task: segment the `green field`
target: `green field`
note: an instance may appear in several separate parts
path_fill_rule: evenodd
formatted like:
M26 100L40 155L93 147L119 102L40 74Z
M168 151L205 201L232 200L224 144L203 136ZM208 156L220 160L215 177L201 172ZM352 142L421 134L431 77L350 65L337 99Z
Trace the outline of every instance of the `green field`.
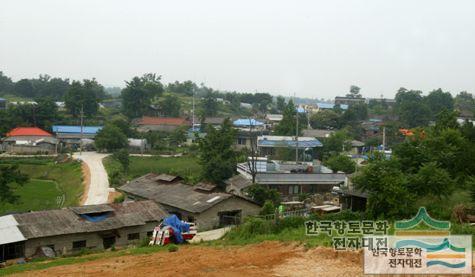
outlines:
M50 159L45 159L19 158L17 159L1 159L0 164L6 165L13 164L17 164L21 172L28 175L30 179L28 183L21 187L15 187L15 194L20 197L18 202L14 204L4 204L0 205L0 214L7 212L18 212L32 210L38 210L55 208L78 205L80 201L84 188L82 182L82 173L80 163L72 161L63 163L56 163Z
M130 157L130 162L129 169L125 179L130 180L136 178L151 172L156 173L162 173L175 174L180 176L191 182L195 182L199 179L201 172L201 167L198 163L197 158L188 156L167 158L163 157ZM111 157L107 157L103 162L110 177L116 172L123 172L121 165Z
M59 186L55 181L46 180L30 179L30 181L22 186L15 186L15 194L20 197L18 202L14 204L6 203L0 203L0 214L4 214L14 212L25 212L31 210L53 209L61 207L63 197L63 193L60 191Z

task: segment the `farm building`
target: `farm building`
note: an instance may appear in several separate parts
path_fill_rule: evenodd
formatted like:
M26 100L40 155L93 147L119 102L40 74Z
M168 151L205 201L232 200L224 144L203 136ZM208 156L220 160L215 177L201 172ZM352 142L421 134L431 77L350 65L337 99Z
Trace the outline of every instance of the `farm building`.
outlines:
M7 136L2 141L2 149L8 153L17 154L52 154L57 153L57 149L58 141L53 135L39 128L35 127L19 127L13 129L5 135Z
M83 249L106 249L115 246L123 246L134 243L150 235L154 228L168 214L153 201L139 201L116 204L105 204L66 208L58 210L50 210L8 215L0 217L0 262L11 259L35 257L43 252L45 247L49 248L56 255L63 255L72 254Z
M133 180L118 189L127 195L127 199L139 200L140 199L147 199L152 200L160 204L170 213L175 214L183 220L196 223L199 230L208 230L216 227L239 223L247 216L259 214L260 206L249 200L232 194L217 192L207 184L203 184L195 186L187 185L180 182L175 182L172 184L166 184L158 178L162 175L151 173Z
M297 148L300 150L310 149L323 146L321 142L317 139L313 137L298 137L297 141L296 138L292 136L271 136L266 135L257 137L257 146L260 156L274 155L277 148L282 148L293 149Z
M56 135L60 142L67 146L79 146L82 139L85 145L84 141L92 141L95 137L98 132L104 127L100 126L82 126L84 127L79 126L59 125L55 125L51 128Z
M156 131L171 132L182 126L191 126L191 123L187 120L183 118L178 118L156 117L152 117L144 116L134 122L137 127L137 131L142 132Z
M6 110L7 108L7 100L3 98L0 98L0 110Z

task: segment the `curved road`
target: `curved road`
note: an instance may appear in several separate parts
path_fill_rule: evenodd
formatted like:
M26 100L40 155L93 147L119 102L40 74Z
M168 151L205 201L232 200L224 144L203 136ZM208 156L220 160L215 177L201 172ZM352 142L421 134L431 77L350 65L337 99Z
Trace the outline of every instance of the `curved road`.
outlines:
M107 203L108 199L109 191L109 184L108 175L102 163L102 159L109 155L95 152L82 152L82 156L78 153L74 153L73 157L82 161L89 167L90 175L90 180L89 189L87 193L87 197L84 205L88 205L101 204Z

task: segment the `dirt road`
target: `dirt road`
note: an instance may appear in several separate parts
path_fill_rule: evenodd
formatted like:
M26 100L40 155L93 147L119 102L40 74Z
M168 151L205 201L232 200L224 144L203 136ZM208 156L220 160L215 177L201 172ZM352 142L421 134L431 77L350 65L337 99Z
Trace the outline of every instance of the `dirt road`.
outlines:
M85 200L84 205L88 205L99 204L107 203L108 199L109 191L109 184L108 175L102 163L102 159L108 155L95 152L84 152L80 155L79 153L75 153L73 157L81 160L88 166L90 174L90 183L88 187L87 195L87 199Z
M21 276L139 276L271 276L362 276L362 254L354 252L337 253L327 248L318 248L306 251L302 246L294 244L287 244L276 242L265 242L259 244L227 247L181 246L177 252L159 252L154 254L116 257L65 266L54 267L44 270L23 273Z

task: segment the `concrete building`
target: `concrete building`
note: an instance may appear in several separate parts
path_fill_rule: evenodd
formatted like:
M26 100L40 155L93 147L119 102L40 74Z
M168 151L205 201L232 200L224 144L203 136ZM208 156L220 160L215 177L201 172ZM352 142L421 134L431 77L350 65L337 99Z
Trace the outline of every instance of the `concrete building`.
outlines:
M183 126L190 127L191 123L187 120L183 118L178 118L156 117L151 117L145 116L133 122L137 127L137 131L142 132L157 131L168 132L172 132L178 128Z
M33 257L41 253L44 247L51 249L55 255L64 255L73 254L83 249L106 249L115 246L122 246L138 243L141 239L151 236L152 231L167 214L161 207L152 201L140 201L115 204L92 205L77 207L66 208L58 210L48 210L9 215L0 217L0 261L12 259Z
M335 98L335 102L334 100L335 105L346 105L350 106L354 104L361 103L365 103L366 101L366 99L361 97L361 98L343 97L338 96L336 97Z
M2 149L6 152L12 154L53 154L57 153L58 140L51 134L39 128L35 127L19 127L13 129L6 134L6 138L3 139L2 145Z
M256 174L256 183L263 186L279 191L283 199L292 201L298 198L302 194L319 194L331 192L334 186L346 186L348 182L347 174L341 173L334 173L329 169L317 163L305 162L298 163L269 160L265 171L258 171ZM242 163L237 165L237 170L242 177L234 176L226 181L228 192L240 195L246 195L245 191L251 184L252 177L249 168L248 163Z
M196 223L199 230L207 230L223 226L240 223L245 217L258 214L260 210L260 206L249 200L239 196L207 189L203 189L203 186L193 186L184 184L180 182L176 182L172 184L165 184L159 180L161 175L150 173L130 181L118 189L127 195L127 199L147 199L152 200L161 205L170 213L175 214L183 220Z
M260 156L270 156L275 154L275 149L280 148L294 149L298 148L299 150L312 149L318 147L323 147L322 143L317 139L313 137L298 137L298 139L293 136L277 136L266 135L257 137L257 146Z

